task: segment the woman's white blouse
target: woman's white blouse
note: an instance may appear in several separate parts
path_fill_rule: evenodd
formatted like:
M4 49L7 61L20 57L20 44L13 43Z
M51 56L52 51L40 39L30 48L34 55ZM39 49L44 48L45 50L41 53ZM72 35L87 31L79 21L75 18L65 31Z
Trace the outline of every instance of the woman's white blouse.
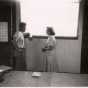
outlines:
M56 45L56 41L55 36L49 36L46 42L47 46L51 46L55 47Z

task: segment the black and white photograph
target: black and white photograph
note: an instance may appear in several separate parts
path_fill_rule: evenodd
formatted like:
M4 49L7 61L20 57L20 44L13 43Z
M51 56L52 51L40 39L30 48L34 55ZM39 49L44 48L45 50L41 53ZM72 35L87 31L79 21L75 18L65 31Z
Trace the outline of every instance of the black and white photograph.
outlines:
M88 87L88 56L87 58L88 50L88 0L0 0L0 87Z

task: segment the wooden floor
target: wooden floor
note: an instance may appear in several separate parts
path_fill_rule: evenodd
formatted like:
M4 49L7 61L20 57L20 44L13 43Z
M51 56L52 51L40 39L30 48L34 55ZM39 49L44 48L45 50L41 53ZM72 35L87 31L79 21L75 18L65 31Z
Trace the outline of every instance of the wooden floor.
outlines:
M5 80L1 83L0 84L1 87L51 87L49 86L54 87L88 87L88 74L77 74L63 73L57 73L43 72L41 77L35 78L36 77L32 77L32 72L26 71L12 71L10 72L6 74L5 74L4 78Z

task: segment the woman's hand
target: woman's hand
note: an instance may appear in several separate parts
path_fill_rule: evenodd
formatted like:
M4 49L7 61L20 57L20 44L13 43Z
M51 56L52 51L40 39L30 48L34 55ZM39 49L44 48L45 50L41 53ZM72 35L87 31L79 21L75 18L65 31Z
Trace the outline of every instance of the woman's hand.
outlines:
M47 50L44 48L42 48L42 52L45 52Z
M45 52L51 50L52 50L52 46L45 46L46 47L42 48L42 51Z

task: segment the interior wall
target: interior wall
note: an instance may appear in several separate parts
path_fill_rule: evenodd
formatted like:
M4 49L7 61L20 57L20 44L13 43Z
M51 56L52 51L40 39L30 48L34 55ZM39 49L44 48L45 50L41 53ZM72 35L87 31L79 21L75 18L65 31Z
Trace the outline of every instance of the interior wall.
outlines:
M58 59L59 71L62 72L69 72L76 73L80 73L81 59L81 47L82 35L83 21L83 5L81 2L79 16L79 20L78 35L78 40L63 39L58 39L57 42L56 54Z
M81 57L81 45L82 35L83 17L83 4L81 4L80 7L79 23L78 26L79 24L78 29L78 39L68 39L64 38L66 39L62 38L63 39L57 38L56 54L58 65L59 71L57 72L67 72L76 73L80 73L80 69ZM41 63L41 58L43 58L43 53L42 55L41 49L43 46L45 39L41 38L33 38L32 42L31 40L30 42L26 37L25 39L25 43L26 51L25 49L26 53L26 58L27 70L34 70L41 71L42 67L41 66L42 61Z

